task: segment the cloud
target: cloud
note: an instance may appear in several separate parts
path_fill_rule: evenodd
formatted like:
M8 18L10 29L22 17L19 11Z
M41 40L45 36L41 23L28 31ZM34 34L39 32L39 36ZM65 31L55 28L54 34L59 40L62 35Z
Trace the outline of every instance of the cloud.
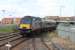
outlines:
M74 5L74 0L1 0L0 3L0 11L2 10L6 10L7 11L6 16L10 15L17 16L31 15L34 16L42 16L40 17L45 16L52 15L50 16L55 15L61 15L60 12L60 8L62 11L62 16L69 16L74 15L73 9L74 10L73 8L75 8ZM62 4L64 7L61 7ZM71 8L70 9L70 7L71 7ZM3 12L0 12L1 13Z

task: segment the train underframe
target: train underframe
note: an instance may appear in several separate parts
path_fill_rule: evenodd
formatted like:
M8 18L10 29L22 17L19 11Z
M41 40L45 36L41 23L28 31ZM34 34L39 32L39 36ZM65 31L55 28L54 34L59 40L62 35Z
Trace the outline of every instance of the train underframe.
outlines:
M25 30L23 29L20 30L20 35L24 36L23 37L27 35L32 35L37 34L35 35L39 34L50 31L52 31L56 30L56 26L52 26L54 27L43 28L37 29L32 31L31 29L26 30L25 28Z

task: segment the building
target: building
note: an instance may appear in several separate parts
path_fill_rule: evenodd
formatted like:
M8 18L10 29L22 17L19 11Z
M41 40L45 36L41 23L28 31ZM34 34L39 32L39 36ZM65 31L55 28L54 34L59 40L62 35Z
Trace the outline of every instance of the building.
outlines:
M13 24L13 18L3 18L1 22L1 24Z
M59 21L70 21L71 19L71 17L59 17Z
M52 19L57 21L59 18L59 16L46 16L45 19L51 19L52 21Z
M14 24L20 24L21 18L14 18Z
M71 19L71 21L75 21L75 16L73 16L69 19Z
M20 22L21 18L3 18L1 22L1 24L18 24L16 25L20 24Z

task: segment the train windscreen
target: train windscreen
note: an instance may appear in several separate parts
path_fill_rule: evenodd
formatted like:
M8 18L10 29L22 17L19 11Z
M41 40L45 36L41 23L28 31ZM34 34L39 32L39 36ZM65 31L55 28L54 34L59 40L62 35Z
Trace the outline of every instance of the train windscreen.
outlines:
M26 24L31 24L32 19L30 18L23 18L21 21L21 23Z

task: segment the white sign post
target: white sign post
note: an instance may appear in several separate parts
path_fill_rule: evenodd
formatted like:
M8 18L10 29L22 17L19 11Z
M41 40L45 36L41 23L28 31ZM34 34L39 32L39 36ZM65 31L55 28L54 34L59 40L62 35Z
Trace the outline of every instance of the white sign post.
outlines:
M12 46L9 42L5 45L7 48L7 50L11 50L10 49Z

